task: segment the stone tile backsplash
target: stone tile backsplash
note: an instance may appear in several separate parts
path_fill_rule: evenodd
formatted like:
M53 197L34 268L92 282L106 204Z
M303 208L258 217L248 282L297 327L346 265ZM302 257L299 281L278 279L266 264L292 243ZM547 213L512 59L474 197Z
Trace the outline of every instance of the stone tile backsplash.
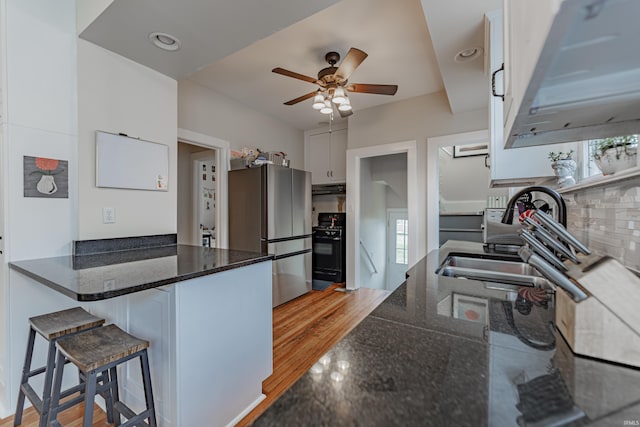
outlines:
M635 177L630 179L608 184L604 186L587 188L563 194L568 206L567 229L590 248L595 253L601 255L608 255L618 260L631 269L640 272L640 177Z

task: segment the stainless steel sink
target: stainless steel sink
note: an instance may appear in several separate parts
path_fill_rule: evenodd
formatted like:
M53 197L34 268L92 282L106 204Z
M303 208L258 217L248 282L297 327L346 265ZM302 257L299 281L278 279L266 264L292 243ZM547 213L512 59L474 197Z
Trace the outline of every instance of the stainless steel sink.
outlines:
M436 274L444 276L462 278L521 286L544 287L549 287L549 282L536 271L533 267L526 263L511 257L480 256L473 254L465 254L455 253L448 256L436 271Z

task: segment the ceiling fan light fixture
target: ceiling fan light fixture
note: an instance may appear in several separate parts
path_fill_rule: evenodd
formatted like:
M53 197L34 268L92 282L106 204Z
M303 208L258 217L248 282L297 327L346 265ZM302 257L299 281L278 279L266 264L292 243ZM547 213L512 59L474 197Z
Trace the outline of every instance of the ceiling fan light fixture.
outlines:
M345 96L345 101L338 106L338 110L343 111L348 111L352 110L352 106L351 106L349 98Z
M334 103L339 105L345 102L346 100L346 96L345 92L343 88L339 86L335 89L332 100Z
M312 108L316 110L319 110L325 107L325 101L324 96L320 93L319 93L314 97L313 101Z
M331 114L333 111L332 107L331 102L328 98L324 101L324 105L322 109L320 109L320 113L325 114Z

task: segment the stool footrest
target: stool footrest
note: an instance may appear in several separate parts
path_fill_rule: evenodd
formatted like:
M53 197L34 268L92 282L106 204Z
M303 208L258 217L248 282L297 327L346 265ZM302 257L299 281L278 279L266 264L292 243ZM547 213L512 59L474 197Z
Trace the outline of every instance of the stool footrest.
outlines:
M46 371L46 366L44 366L42 367L31 371L27 374L29 378L43 373Z
M127 405L120 401L114 403L114 410L118 413L122 415L127 418L126 422L121 424L120 426L123 427L139 425L144 425L148 426L149 424L143 421L150 416L150 412L151 411L147 410L139 414L137 414L130 409Z
M24 394L29 400L36 409L37 409L38 413L42 413L42 408L43 402L42 400L35 391L30 384L21 384L20 388Z

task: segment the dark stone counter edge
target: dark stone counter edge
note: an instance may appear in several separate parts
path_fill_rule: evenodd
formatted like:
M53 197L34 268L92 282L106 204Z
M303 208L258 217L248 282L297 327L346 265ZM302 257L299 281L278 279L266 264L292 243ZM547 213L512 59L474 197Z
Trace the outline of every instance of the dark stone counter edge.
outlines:
M83 302L99 301L138 292L163 286L200 277L251 265L272 260L274 255L265 255L254 258L209 269L182 275L161 280L114 290L96 293L79 294L70 290L51 281L44 277L13 264L9 263L10 268L19 272L30 278L39 282L75 300Z

